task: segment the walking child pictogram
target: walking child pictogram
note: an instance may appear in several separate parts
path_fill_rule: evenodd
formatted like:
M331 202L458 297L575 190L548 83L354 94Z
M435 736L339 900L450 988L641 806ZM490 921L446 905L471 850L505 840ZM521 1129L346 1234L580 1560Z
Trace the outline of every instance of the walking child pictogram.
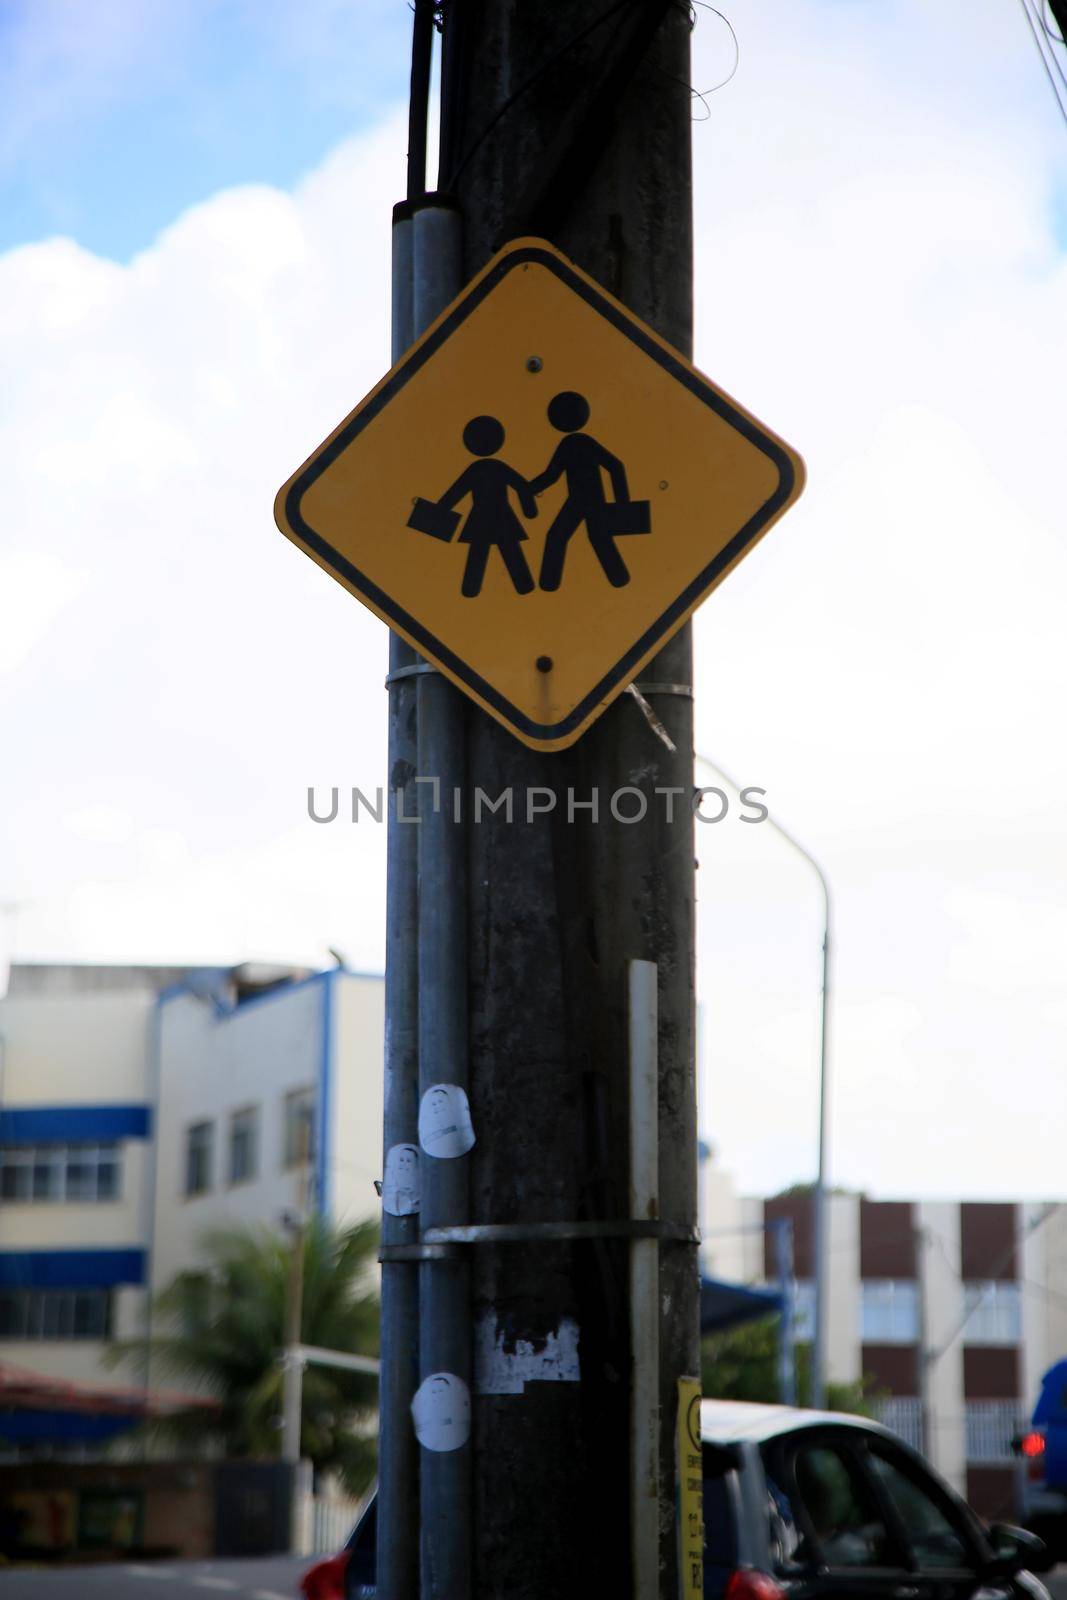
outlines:
M536 495L564 476L568 495L548 531L540 572L540 586L543 591L556 591L561 583L567 546L570 539L584 521L591 547L612 586L621 588L630 582L630 574L614 542L617 537L650 532L650 510L648 501L631 501L624 464L583 429L591 414L587 399L575 391L557 393L548 406L548 418L553 427L564 435L545 471L531 481L531 488ZM609 502L604 494L603 471L609 476L615 498Z
M472 500L458 542L469 546L461 588L462 596L473 598L480 594L489 557L494 547L498 550L518 594L531 593L536 586L520 544L529 537L511 505L508 490L515 490L526 517L535 518L539 511L528 481L504 461L493 459L505 441L505 430L496 417L481 416L471 419L463 430L463 444L477 459L466 468L436 503L417 499L407 526L450 541L460 519L454 508L467 496Z
M591 413L587 399L574 391L562 391L550 401L547 414L550 424L564 435L544 472L530 481L497 455L505 441L505 429L497 418L485 415L471 419L463 430L463 445L476 458L437 501L416 498L407 526L449 543L463 521L457 542L469 546L461 587L462 596L473 599L481 593L491 551L497 549L518 595L529 594L536 586L521 545L530 538L511 503L510 492L516 494L524 516L531 520L539 515L535 497L563 477L567 495L548 531L540 569L540 590L552 593L560 588L568 542L583 522L592 549L611 585L618 588L630 583L630 574L615 544L617 538L651 531L649 501L631 500L624 464L583 428ZM471 504L464 520L456 508L468 496ZM604 473L611 482L614 499L605 497Z

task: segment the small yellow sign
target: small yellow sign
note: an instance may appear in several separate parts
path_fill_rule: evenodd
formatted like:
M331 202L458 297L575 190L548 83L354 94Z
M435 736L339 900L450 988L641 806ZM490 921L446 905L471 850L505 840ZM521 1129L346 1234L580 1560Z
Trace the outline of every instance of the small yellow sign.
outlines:
M504 248L282 488L274 509L280 529L515 735L534 748L561 749L574 742L798 496L805 476L801 458L551 245L527 238Z
M678 1382L677 1453L679 1557L680 1594L683 1600L703 1600L703 1547L704 1541L702 1488L703 1482L700 1415L701 1386L699 1378L681 1377Z

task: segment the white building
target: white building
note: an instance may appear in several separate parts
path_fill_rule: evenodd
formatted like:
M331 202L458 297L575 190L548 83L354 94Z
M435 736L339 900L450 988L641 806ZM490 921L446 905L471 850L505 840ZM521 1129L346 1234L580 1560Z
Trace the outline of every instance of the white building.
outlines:
M383 982L338 968L315 974L249 967L225 970L16 965L0 1009L0 1369L26 1387L35 1377L81 1384L130 1385L102 1363L105 1342L144 1332L148 1297L196 1260L202 1234L218 1226L253 1222L277 1226L311 1197L328 1216L344 1223L378 1215L374 1183L381 1161ZM56 1447L98 1441L129 1426L130 1417L69 1414L60 1404L5 1411L0 1399L0 1439L10 1447L48 1441ZM311 1151L311 1196L302 1155Z
M884 1396L883 1419L921 1449L984 1515L1010 1517L1016 1508L1017 1474L1010 1441L1030 1415L1046 1368L1067 1354L1067 1204L928 1200L875 1201L856 1194L833 1194L829 1201L829 1289L828 1374L830 1381L853 1382L865 1376ZM737 1197L727 1177L707 1160L702 1165L702 1261L708 1275L753 1284L775 1282L774 1223L789 1225L794 1250L796 1331L801 1342L812 1337L814 1304L811 1192L789 1192L769 1199Z

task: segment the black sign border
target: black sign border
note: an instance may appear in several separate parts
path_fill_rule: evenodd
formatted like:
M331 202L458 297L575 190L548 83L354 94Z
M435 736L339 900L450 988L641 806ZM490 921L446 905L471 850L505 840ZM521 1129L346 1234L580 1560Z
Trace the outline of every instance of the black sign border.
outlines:
M751 545L793 492L795 469L786 451L676 356L664 348L625 312L553 253L534 245L523 245L505 253L399 367L394 374L292 481L285 502L285 514L291 530L321 561L428 656L436 660L514 729L544 744L570 736L611 693L631 680L639 662L699 601L721 573ZM578 704L559 722L544 725L527 716L334 548L306 522L300 510L302 498L323 473L414 376L507 274L526 263L535 263L549 270L608 322L770 459L779 472L779 486L742 528Z

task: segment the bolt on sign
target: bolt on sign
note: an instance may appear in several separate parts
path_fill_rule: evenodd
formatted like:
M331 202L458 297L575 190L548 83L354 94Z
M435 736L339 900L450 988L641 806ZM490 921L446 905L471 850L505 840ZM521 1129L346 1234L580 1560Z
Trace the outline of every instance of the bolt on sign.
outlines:
M796 453L550 244L525 238L500 251L279 491L274 514L282 531L520 740L552 751L573 744L800 494L804 467Z

